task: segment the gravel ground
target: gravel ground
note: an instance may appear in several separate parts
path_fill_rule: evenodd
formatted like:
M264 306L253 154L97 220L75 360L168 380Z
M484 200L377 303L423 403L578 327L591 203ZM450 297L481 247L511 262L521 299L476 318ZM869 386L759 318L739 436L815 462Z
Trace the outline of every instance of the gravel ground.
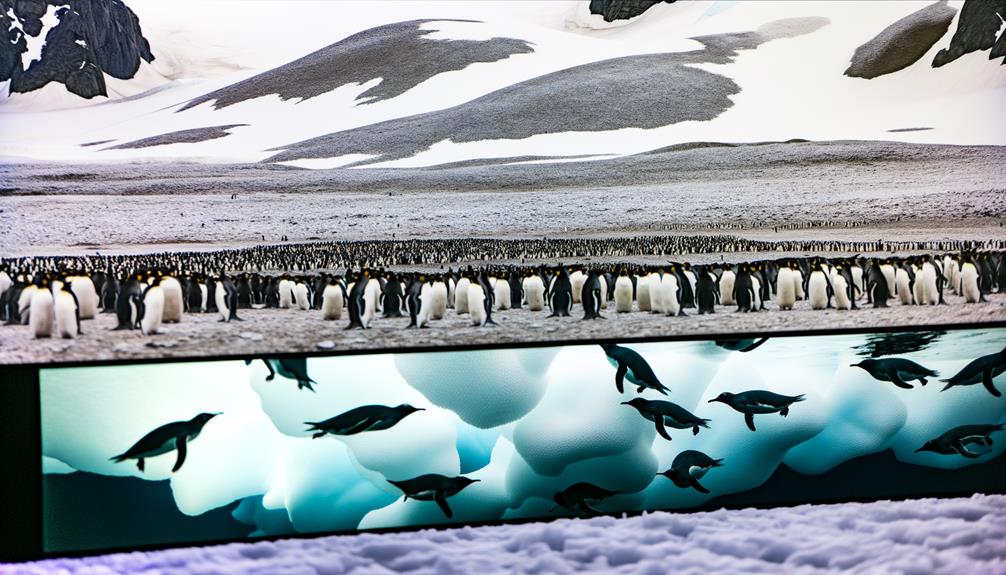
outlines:
M1006 569L1006 495L977 495L967 498L905 500L686 513L657 512L629 518L602 517L516 525L269 541L44 561L0 566L0 572L11 575L113 575L131 573L162 575L262 573L300 575L351 575L407 573L416 575L505 574L573 574L578 573L659 575L669 573L689 575L757 573L806 575L847 573L896 574L1001 575Z
M893 301L888 309L865 308L855 311L811 310L807 302L797 302L796 309L782 313L769 301L765 312L739 314L734 306L719 306L715 314L670 317L646 313L617 314L611 309L603 312L605 320L581 321L582 309L578 304L570 318L547 318L549 311L508 310L493 313L499 327L471 327L468 316L459 316L452 310L426 330L406 329L408 318L377 319L370 330L345 330L348 315L337 321L323 321L318 310L239 310L243 322L218 323L219 314L186 314L181 323L164 326L163 333L145 337L137 331L110 331L116 326L115 314L102 314L81 324L85 334L74 340L32 338L28 326L0 326L0 364L124 360L281 353L438 347L457 345L587 341L602 338L628 339L641 337L694 336L756 332L776 332L828 329L865 329L878 327L1006 322L1006 294L992 294L986 304L963 304L961 298L948 294L948 306L903 306Z

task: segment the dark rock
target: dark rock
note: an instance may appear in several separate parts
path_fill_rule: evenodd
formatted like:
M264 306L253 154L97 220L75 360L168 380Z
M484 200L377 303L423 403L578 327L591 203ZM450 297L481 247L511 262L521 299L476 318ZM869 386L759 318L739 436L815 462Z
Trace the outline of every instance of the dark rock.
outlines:
M849 67L845 72L846 76L870 79L901 70L915 63L921 58L946 34L956 13L956 9L948 6L945 0L930 5L903 18L888 26L875 37L855 50Z
M1002 64L1006 65L1006 32L996 37L1006 18L1006 0L966 0L962 8L956 31L951 39L949 47L940 50L933 59L932 67L940 67L968 53L991 49L989 59L1004 57Z
M70 92L86 98L107 94L104 74L121 79L131 79L139 69L141 59L150 62L154 59L147 40L143 37L137 16L120 0L0 0L0 80L11 80L9 92L29 92L41 88L51 82L63 83ZM42 18L52 5L61 7L55 12L59 22L47 31L40 60L32 62L23 70L22 56L27 50L26 35L36 37L42 32ZM13 13L18 19L12 19L8 13Z
M672 3L677 0L591 0L589 7L591 13L594 14L602 15L606 22L612 22L616 20L629 19L641 14L654 5L661 2Z
M113 146L105 149L133 149L180 143L196 143L225 137L229 135L229 130L236 127L248 126L245 124L231 124L183 130L157 135Z

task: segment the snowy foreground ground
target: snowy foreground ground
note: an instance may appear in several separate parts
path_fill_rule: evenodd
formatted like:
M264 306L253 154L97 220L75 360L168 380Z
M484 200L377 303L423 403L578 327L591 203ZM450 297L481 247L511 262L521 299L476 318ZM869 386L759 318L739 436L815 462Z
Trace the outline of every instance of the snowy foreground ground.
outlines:
M620 519L609 517L502 526L277 541L122 554L80 559L61 559L17 565L0 565L0 572L11 575L64 574L112 575L120 573L217 575L243 573L298 575L385 574L608 573L705 575L709 573L892 573L992 575L1006 573L1006 495L976 495L968 498L800 506L791 508L728 510L688 514L660 512Z

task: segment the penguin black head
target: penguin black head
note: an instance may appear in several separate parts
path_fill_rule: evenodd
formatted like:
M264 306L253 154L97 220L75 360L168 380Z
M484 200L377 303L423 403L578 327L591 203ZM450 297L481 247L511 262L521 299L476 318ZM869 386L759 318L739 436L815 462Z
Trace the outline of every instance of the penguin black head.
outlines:
M425 408L421 408L415 407L409 404L401 404L396 408L400 411L406 414L406 415L425 410Z
M217 416L222 414L221 412L213 413L204 413L199 414L192 419L191 423L197 424L200 428L204 426L208 421Z
M925 452L938 452L937 445L935 440L929 440L921 447L915 450L914 453Z
M473 483L482 481L479 479L472 479L464 476L460 476L455 479L457 483L463 486L467 486Z
M716 397L710 400L706 403L720 402L724 403L728 403L730 399L734 398L734 394L729 392L723 392Z
M647 400L638 397L626 402L621 402L622 405L629 405L639 409L646 405Z

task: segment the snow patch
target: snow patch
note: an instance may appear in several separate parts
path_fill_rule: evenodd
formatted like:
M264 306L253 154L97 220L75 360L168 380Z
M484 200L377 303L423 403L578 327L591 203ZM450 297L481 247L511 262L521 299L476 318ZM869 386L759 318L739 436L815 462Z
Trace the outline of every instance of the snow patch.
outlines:
M48 5L46 12L41 18L42 26L40 33L36 36L26 35L27 51L21 54L22 62L22 70L28 70L35 61L40 61L45 44L45 40L49 32L59 24L61 20L57 12L63 9L69 9L69 5L62 5L58 6Z

